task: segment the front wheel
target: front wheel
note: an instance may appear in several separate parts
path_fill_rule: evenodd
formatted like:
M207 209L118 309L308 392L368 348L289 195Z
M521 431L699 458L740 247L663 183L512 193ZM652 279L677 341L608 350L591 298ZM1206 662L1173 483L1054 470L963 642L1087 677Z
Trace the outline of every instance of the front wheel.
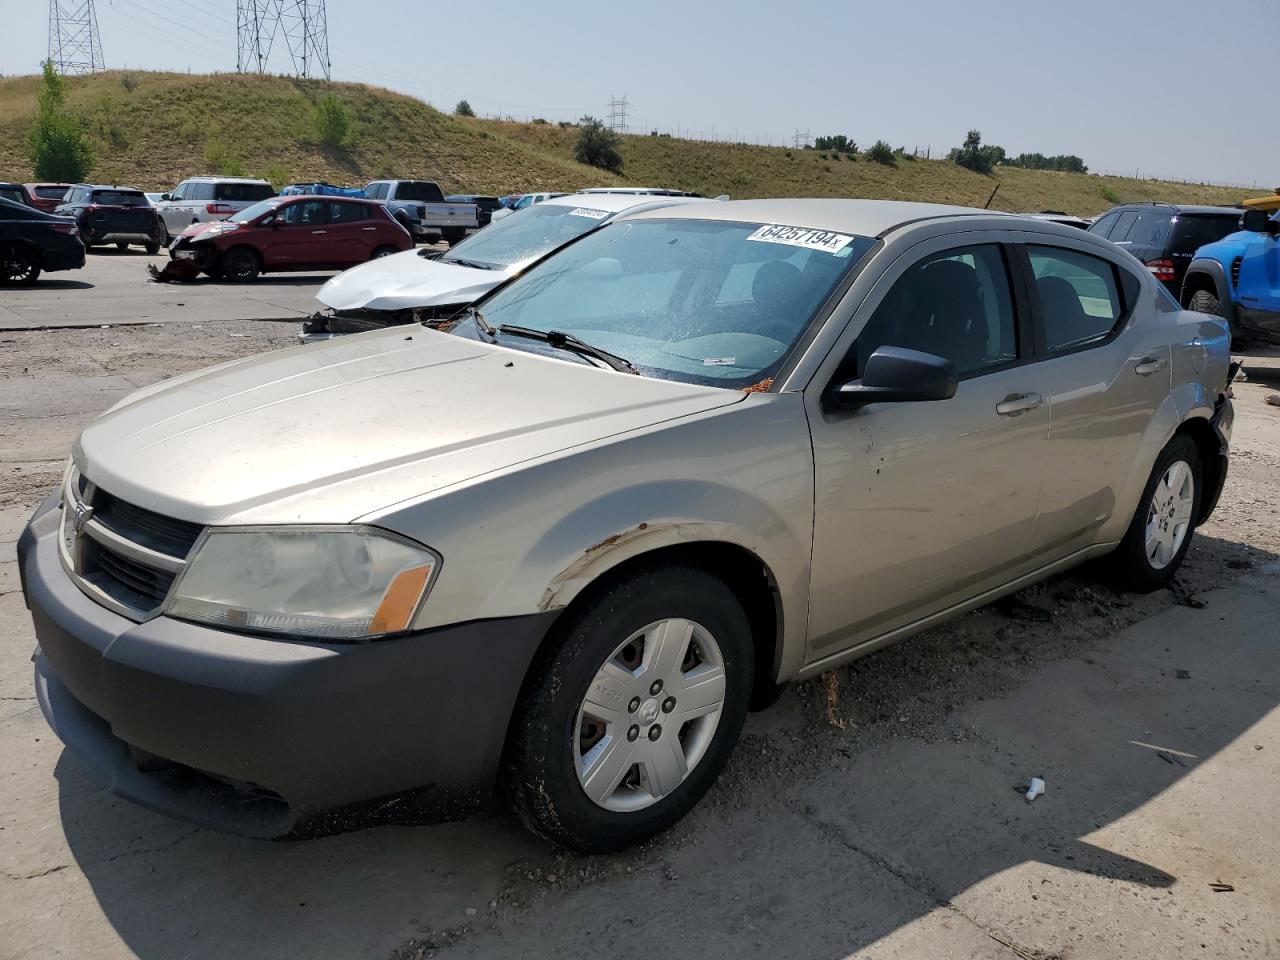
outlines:
M252 281L257 278L261 271L261 265L257 254L252 250L246 247L235 247L222 256L219 268L223 277L231 282L240 283Z
M1168 444L1157 460L1139 503L1138 509L1121 543L1107 561L1111 578L1118 586L1138 592L1150 592L1165 586L1173 579L1190 546L1202 490L1202 470L1198 449L1190 437L1179 435Z
M529 828L554 841L581 852L609 852L640 842L670 827L689 811L718 777L739 735L752 689L752 643L749 623L739 601L724 582L697 567L665 566L643 572L608 589L573 615L560 631L560 640L532 673L518 708L505 766L505 783L515 811Z
M375 249L372 254L370 259L378 259L392 255L400 251L395 247L387 245L383 245Z

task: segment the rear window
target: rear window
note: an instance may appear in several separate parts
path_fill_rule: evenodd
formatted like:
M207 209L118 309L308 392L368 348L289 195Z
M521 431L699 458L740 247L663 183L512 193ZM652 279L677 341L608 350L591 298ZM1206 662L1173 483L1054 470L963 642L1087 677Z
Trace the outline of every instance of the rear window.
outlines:
M1120 237L1113 235L1110 239L1126 241L1132 245L1146 249L1163 250L1168 239L1172 217L1168 211L1149 210L1140 212L1130 226L1126 236Z
M25 197L21 188L15 187L0 187L0 197L4 198L16 203L25 204Z
M443 195L436 183L428 182L407 181L399 183L396 187L394 197L397 200L423 202L443 202Z
M1238 215L1191 215L1179 215L1174 221L1174 228L1172 232L1171 252L1184 253L1192 253L1199 247L1216 241L1240 229L1240 219Z
M34 191L36 196L42 199L62 199L65 195L67 191L67 187L37 186Z
M136 205L145 206L149 205L145 196L141 191L119 190L96 190L92 192L92 202L103 205L112 206L121 206Z
M275 196L275 191L269 184L245 183L217 183L215 187L214 199L220 201L253 203Z

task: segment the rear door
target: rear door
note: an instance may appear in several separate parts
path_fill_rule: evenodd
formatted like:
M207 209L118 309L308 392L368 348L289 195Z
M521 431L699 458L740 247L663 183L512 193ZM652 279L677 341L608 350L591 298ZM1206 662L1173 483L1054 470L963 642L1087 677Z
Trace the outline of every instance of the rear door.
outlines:
M291 202L278 210L276 216L282 226L271 231L270 239L263 245L267 248L264 257L268 266L283 269L323 268L334 261L334 253L329 232L329 199L308 198Z
M838 346L818 377L819 390L859 375L868 355L880 345L897 345L951 358L962 381L950 400L918 403L875 403L851 412L828 407L818 395L805 395L815 456L816 499L811 579L810 660L820 660L938 612L1032 570L1032 545L1042 462L1048 445L1048 412L1042 375L1035 363L1029 316L1014 292L1003 234L974 232L958 247L955 234L924 242L901 256L878 281L849 326L860 331L846 352Z
M1099 528L1113 516L1120 493L1134 469L1146 469L1135 461L1148 426L1170 391L1170 355L1168 327L1137 311L1144 284L1120 262L1100 255L1091 244L1057 240L1017 247L1027 272L1043 359L1038 363L1049 411L1049 443L1041 461L1040 506L1034 534L1035 550L1044 562L1052 562L1097 542Z
M190 186L189 182L183 181L169 193L169 200L160 202L156 207L169 234L175 236L183 231L191 222L189 214L185 213L182 207L186 193Z
M375 209L364 203L334 199L329 202L329 213L328 238L334 266L350 266L370 259L377 244L379 232L373 217Z

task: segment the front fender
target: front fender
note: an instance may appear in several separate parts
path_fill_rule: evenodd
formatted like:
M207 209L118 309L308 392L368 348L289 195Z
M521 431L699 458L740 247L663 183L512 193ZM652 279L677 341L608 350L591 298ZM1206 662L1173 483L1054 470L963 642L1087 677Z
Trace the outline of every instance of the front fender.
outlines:
M1212 283L1215 294L1223 308L1228 311L1228 317L1233 309L1233 300L1232 291L1224 267L1216 260L1208 258L1195 258L1187 268L1180 297L1181 304L1184 308L1188 307L1192 292L1192 281L1198 274L1207 277Z

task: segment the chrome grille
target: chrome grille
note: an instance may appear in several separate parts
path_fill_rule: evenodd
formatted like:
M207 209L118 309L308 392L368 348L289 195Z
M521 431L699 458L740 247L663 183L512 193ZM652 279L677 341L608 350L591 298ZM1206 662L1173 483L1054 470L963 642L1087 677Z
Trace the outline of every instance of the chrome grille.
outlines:
M63 492L62 559L80 589L100 604L134 620L142 621L158 613L203 528L197 524L171 518L124 501L95 485L73 468Z

